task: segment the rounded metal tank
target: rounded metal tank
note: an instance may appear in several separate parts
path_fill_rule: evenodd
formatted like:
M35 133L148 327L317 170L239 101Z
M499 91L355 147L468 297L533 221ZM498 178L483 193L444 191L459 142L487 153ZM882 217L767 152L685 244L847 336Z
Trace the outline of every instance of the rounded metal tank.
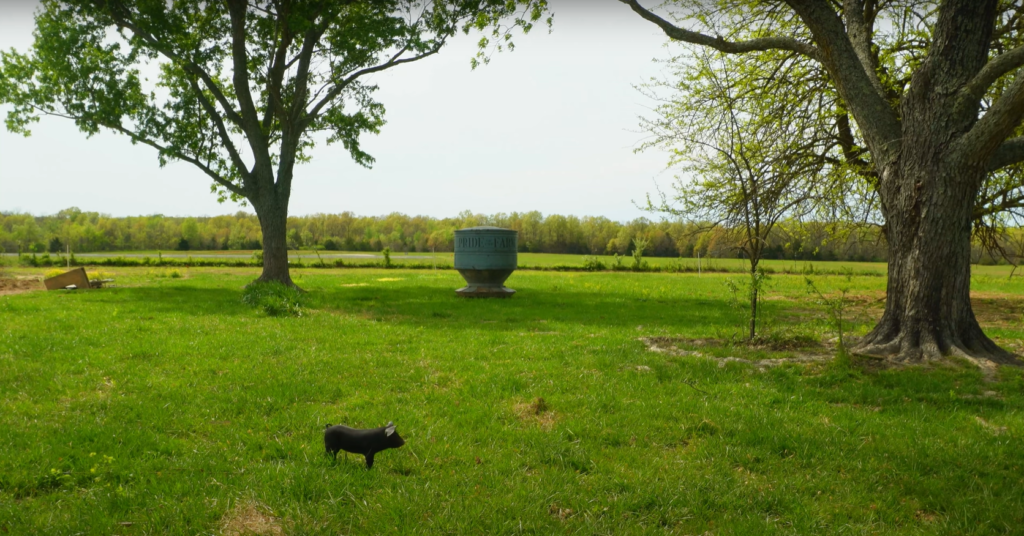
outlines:
M466 297L509 297L516 292L502 285L517 267L517 231L487 226L480 226L455 231L454 260L454 267L466 280L467 286L456 291L458 295Z

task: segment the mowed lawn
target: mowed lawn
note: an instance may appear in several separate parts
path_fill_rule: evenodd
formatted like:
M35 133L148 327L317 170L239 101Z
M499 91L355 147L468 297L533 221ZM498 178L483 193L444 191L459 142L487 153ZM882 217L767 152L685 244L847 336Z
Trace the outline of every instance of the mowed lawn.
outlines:
M641 338L662 337L729 339L740 336L745 317L725 282L736 275L516 272L507 284L519 291L511 300L465 300L454 295L462 280L451 270L304 269L293 272L311 302L300 317L269 317L241 303L242 287L259 273L253 269L113 269L102 270L116 279L118 288L79 292L34 292L0 296L0 534L240 534L245 526L262 534L1024 534L1024 373L1006 367L990 378L968 364L893 370L859 360L769 367L650 351ZM807 293L803 276L775 275L765 298L765 323L777 341L833 338L822 309ZM979 274L973 279L978 314L989 334L1019 354L1023 338L1024 282ZM379 453L370 471L357 456L325 458L322 437L326 423L375 428L393 420L407 446ZM880 312L884 277L816 277L820 289L848 287L855 332L864 333ZM722 356L785 357L792 354L732 346L712 352ZM7 275L43 274L46 270L8 269Z

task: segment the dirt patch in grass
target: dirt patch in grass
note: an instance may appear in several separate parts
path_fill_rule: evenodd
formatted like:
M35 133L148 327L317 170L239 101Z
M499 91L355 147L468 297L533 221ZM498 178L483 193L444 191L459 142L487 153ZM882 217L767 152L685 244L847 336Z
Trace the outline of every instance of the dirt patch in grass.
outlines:
M707 358L717 362L720 368L729 363L739 363L753 366L761 371L787 364L821 365L834 359L836 352L834 345L812 342L801 343L799 339L792 341L782 341L774 346L755 343L749 345L717 339L695 339L663 337L639 338L650 351L671 355ZM968 360L952 357L943 360L924 363L904 363L853 354L849 357L851 365L867 373L876 373L886 370L919 367L925 368L944 367L958 369L966 367L978 367L987 383L997 381L998 365L988 360ZM792 351L790 356L759 359L720 355L722 349L732 349L742 351L761 349ZM852 337L846 344L853 346L858 341Z
M808 337L767 338L750 341L740 341L720 339L673 337L651 337L640 339L651 349L657 351L654 347L676 351L683 355L692 355L700 353L702 349L721 348L734 348L738 350L743 350L783 352L794 351L814 352L831 350L831 347L818 340Z
M17 278L6 278L0 279L0 296L17 294L41 290L45 290L43 283L36 277L19 277Z
M972 308L979 323L984 328L1000 328L1019 329L1024 323L1024 298L991 293L972 293Z
M1006 426L997 426L990 423L981 417L976 415L975 417L976 422L984 429L993 435L999 436L1006 433L1008 429Z
M552 411L546 401L539 397L530 401L517 403L513 405L513 411L519 420L525 424L530 424L539 426L543 430L548 431L552 429L557 419L556 413Z
M844 313L844 321L855 323L869 323L876 322L881 316L884 310L885 298L885 291L872 292L868 291L862 293L846 295L846 309ZM779 312L779 320L788 323L802 323L811 320L824 320L828 317L826 311L820 307L806 307L808 298L804 296L785 296L774 301L786 301L797 305L793 307L787 307Z
M237 505L224 516L221 521L221 533L225 536L277 536L285 534L280 519L270 514L265 506L253 501L246 501Z
M569 508L565 508L561 507L558 503L552 503L549 507L549 514L553 517L561 521L565 521L566 519L570 517L574 514L573 510Z
M1024 298L995 292L971 292L972 309L982 328L1017 328L1024 324ZM857 323L874 323L880 319L884 311L886 295L884 290L864 291L846 296L847 309L844 315L846 321ZM823 319L827 316L821 308L793 307L784 309L780 314L780 319L786 322L797 323L813 319ZM788 301L800 304L800 299L789 296L777 297L775 301Z
M734 362L752 365L760 369L792 363L821 363L833 359L833 351L830 347L820 342L802 338L773 340L756 340L752 343L735 343L719 339L701 339L662 337L639 338L650 351L680 356L702 357L714 360L721 366ZM714 355L711 350L725 348L795 352L794 356L764 359L748 359L739 357Z
M971 305L979 324L984 328L1016 328L1021 326L1024 312L1024 298L995 292L971 292ZM877 321L884 311L886 293L880 290L848 296L852 320Z

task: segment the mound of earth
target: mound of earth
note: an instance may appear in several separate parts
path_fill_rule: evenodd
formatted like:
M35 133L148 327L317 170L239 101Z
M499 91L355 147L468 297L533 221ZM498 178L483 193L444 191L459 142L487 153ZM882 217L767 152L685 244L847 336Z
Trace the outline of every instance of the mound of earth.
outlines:
M40 290L44 290L45 288L41 281L35 278L0 278L0 295L9 295Z

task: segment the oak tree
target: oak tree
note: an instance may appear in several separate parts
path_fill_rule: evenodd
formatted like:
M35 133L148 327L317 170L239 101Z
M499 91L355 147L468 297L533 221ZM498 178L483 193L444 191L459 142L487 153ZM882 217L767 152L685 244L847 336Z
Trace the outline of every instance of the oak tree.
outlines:
M191 163L213 180L213 190L222 199L245 200L254 207L261 225L264 253L262 279L291 284L287 257L286 222L296 165L309 159L314 142L341 143L359 165L369 166L374 160L359 144L362 133L377 133L384 123L384 106L372 98L376 86L366 81L369 75L435 55L459 31L483 30L478 61L496 48L510 47L513 30L527 31L548 12L546 0L227 0L207 2L195 0L44 0L36 16L35 45L26 53L11 51L0 54L0 102L14 105L6 120L9 130L29 134L28 126L43 114L70 118L88 136L107 129L157 149L161 165L173 160Z
M1024 137L1020 136L1024 109L1024 58L1023 5L1009 0L790 0L771 2L748 0L679 0L668 5L680 7L666 19L633 0L620 0L637 14L661 28L669 38L732 55L743 55L765 62L766 71L781 69L786 59L798 58L821 68L819 78L835 96L833 126L845 166L858 169L877 195L889 250L886 310L876 327L853 348L854 352L897 360L922 360L951 355L1005 362L1015 359L982 332L970 304L970 253L973 224L982 216L1017 209L1024 200L1013 169L1024 161Z

